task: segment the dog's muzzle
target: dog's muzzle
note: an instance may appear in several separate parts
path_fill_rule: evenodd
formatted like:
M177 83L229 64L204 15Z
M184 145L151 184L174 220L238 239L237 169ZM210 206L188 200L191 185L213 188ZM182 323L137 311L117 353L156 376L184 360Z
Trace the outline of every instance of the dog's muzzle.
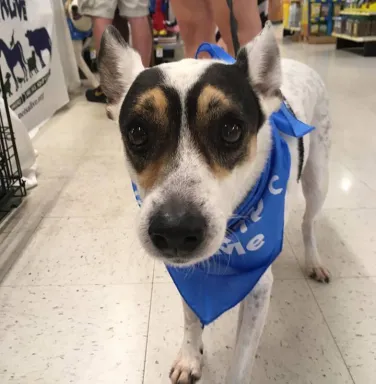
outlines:
M71 7L72 15L73 19L75 20L79 20L82 16L80 15L78 6L74 5Z
M189 261L193 252L199 248L204 241L207 228L207 221L198 209L195 208L192 204L181 202L177 198L170 199L159 207L157 212L151 216L150 222L148 230L148 234L153 244L163 256L176 263L182 263Z

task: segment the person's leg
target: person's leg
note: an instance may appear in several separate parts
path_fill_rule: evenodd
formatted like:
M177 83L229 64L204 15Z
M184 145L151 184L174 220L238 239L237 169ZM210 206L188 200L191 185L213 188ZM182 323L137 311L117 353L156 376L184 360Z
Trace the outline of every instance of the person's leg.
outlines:
M108 26L112 24L112 18L94 17L93 15L92 19L93 25L93 35L95 47L97 54L99 53L100 45L101 40L103 33Z
M128 20L132 34L132 44L134 49L138 51L141 57L143 65L146 67L150 66L152 47L152 34L149 19L149 9L147 0L119 0L119 9L120 15Z
M179 25L181 35L184 42L185 50L185 57L190 58L194 57L197 49L202 42L215 43L215 25L210 0L171 0L170 2ZM212 0L214 4L217 1Z
M79 0L78 4L81 14L92 17L93 29L93 35L95 48L98 56L102 35L106 28L112 23L117 5L117 0ZM85 94L88 101L93 102L106 103L107 99L100 86L95 88L86 90Z
M241 47L247 43L260 33L262 26L259 8L257 0L233 0L233 5L234 13L238 26L238 38ZM210 0L211 2L215 21L221 33L223 39L227 46L229 53L234 56L235 54L232 39L230 25L230 14L228 5L226 0Z
M125 41L129 44L129 40L130 36L129 35L129 31L128 22L126 22L125 23L124 18L121 17L119 13L119 10L117 9L114 17L113 24L118 30L121 34Z
M79 0L80 13L84 15L92 17L93 29L93 34L94 42L97 53L99 52L100 44L103 32L112 23L114 16L117 4L117 0Z
M152 50L152 34L149 21L147 15L142 17L129 17L128 20L131 28L132 34L132 45L134 49L138 51L141 57L144 67L148 67L150 66Z

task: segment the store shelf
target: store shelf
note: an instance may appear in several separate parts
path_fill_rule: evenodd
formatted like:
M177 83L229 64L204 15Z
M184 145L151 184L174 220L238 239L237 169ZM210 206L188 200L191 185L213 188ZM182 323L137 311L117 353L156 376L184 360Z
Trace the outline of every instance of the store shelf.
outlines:
M306 38L309 45L310 44L335 44L336 40L336 38L331 35L311 35Z
M310 19L311 23L325 22L328 21L329 18L327 17L315 17Z
M376 42L376 36L371 36L357 37L344 34L332 33L332 36L338 38L344 39L360 43L369 42Z
M372 16L376 16L376 12L370 12L361 10L351 9L347 9L349 10L344 10L340 12L340 15L355 16L361 16L365 17Z
M166 43L162 43L158 42L159 43L154 43L154 49L158 49L159 48L165 50L175 50L176 48L180 48L184 45L183 44L181 41L177 41L177 42Z
M283 29L293 32L298 32L302 29L299 27L287 27Z

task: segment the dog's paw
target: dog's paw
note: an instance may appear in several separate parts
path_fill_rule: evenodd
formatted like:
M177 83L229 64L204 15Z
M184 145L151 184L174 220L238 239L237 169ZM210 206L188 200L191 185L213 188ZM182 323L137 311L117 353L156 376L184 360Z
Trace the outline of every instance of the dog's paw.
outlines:
M106 112L107 118L111 120L115 120L115 118L112 110L110 106L106 106Z
M308 272L308 276L312 279L319 282L324 283L329 283L330 281L331 276L329 270L324 267L320 266L316 267L311 267L307 268Z
M195 384L200 380L202 372L202 349L196 352L192 351L184 350L180 351L178 357L175 361L171 369L170 374L171 384Z

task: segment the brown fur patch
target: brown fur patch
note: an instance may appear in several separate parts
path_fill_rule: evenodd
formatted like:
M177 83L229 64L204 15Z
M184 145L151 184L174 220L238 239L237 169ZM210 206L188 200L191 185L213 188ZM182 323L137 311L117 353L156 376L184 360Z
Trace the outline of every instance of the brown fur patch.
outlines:
M168 101L164 92L158 86L147 91L138 97L136 106L133 109L139 114L145 115L150 119L156 122L159 129L168 129ZM142 188L146 190L150 190L158 179L161 171L166 164L166 156L163 155L153 162L148 164L144 170L139 175L139 182Z
M167 126L168 122L168 117L167 119L168 111L168 101L164 92L159 87L155 87L146 91L138 97L137 103L134 110L141 114L146 113L150 119L151 118L161 125Z
M229 111L237 110L238 108L228 96L221 90L212 85L207 85L202 90L197 100L197 114L196 118L198 129L203 129L210 126L210 121L217 118ZM209 162L209 166L214 176L218 179L222 179L226 177L231 173L230 169L220 164L220 159L212 156L208 153L208 157L213 159ZM256 154L257 142L256 135L250 138L249 143L243 144L249 147L245 149L245 154L241 159L239 163L253 161ZM208 146L206 146L206 150L209 151Z
M215 163L211 166L211 170L214 176L218 179L223 179L229 175L230 173L231 172L227 169Z
M231 102L221 90L211 85L206 85L202 90L198 98L197 103L197 120L200 122L205 122L211 116L217 112L222 109L227 109L231 104Z
M248 154L238 165L242 164L246 162L250 163L251 162L255 159L257 151L257 136L255 135L253 136L252 136L248 144ZM213 163L210 167L211 170L214 176L218 179L223 179L228 176L231 172L230 170L224 167L223 167L217 163Z
M141 187L146 190L150 190L154 185L158 179L160 175L161 170L166 166L166 158L167 157L163 156L162 157L154 162L149 164L138 176L138 180Z
M252 161L255 159L257 152L257 135L253 135L250 140L250 141L248 145L248 157L247 161Z

